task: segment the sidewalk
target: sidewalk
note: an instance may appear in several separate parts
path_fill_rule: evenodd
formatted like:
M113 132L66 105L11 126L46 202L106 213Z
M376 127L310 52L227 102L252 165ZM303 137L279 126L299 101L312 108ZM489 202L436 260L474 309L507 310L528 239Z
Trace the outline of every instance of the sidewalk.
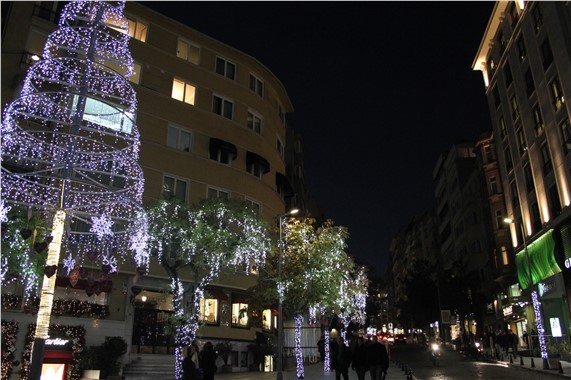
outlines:
M507 355L505 354L500 357L500 360L490 359L489 360L515 367L519 367L543 373L547 373L566 378L571 378L571 362L560 361L558 364L554 363L552 364L558 368L549 369L545 369L544 366L550 367L541 357L533 357L517 355L515 358L512 354Z
M217 373L214 379L225 380L276 380L276 372L235 372L231 373ZM305 372L304 380L335 380L335 372L333 371L326 373L323 370L323 363L318 363L314 364L306 364L304 368ZM385 380L406 380L407 376L401 369L396 367L395 363L391 362ZM283 371L283 380L297 380L296 372L293 368L292 370ZM349 369L349 379L357 380L357 375L354 370ZM367 379L371 378L370 377L369 373L367 373Z

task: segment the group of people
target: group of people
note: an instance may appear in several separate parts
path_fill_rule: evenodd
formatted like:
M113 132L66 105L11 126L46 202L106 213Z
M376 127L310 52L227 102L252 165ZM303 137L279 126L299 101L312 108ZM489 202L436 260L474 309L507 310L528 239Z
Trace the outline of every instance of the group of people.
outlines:
M344 380L348 380L348 372L351 367L357 374L358 380L365 380L365 375L369 370L371 380L383 380L386 375L389 365L389 358L388 351L384 344L378 341L377 335L373 335L370 341L362 337L356 338L349 347L344 344L343 340L339 339L332 339L330 346L330 351L331 367L335 372L335 379L340 380L342 376ZM321 358L324 359L324 345L318 342Z
M517 357L519 338L512 330L508 328L507 331L499 331L485 332L489 345L492 350L493 355L498 359L503 351L506 355L510 353ZM524 338L525 344L529 347L529 339L526 339L528 333L524 333Z
M191 346L187 348L187 353L182 363L183 375L183 380L214 380L214 375L217 369L216 360L218 357L211 342L206 342L201 351L194 341Z

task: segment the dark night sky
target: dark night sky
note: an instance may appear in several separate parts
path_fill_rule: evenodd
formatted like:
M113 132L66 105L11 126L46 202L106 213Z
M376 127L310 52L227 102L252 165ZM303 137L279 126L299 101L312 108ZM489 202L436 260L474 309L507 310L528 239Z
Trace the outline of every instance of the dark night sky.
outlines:
M285 86L295 110L288 120L289 126L300 132L304 138L306 175L312 196L317 200L327 217L350 229L349 251L384 275L391 238L418 213L434 207L434 191L432 172L439 154L449 149L453 143L473 139L491 128L481 73L470 69L495 2L331 2L327 1L311 2L148 2L143 4L254 57L272 71Z

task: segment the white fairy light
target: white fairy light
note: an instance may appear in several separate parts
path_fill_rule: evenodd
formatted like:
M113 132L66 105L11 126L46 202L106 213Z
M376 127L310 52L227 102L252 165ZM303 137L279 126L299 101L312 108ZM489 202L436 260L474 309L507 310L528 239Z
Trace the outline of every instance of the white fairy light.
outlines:
M74 269L76 265L76 261L73 257L71 253L69 253L69 255L63 261L63 265L64 269L66 269L68 275Z
M7 214L11 209L11 207L10 206L6 206L3 200L1 200L0 203L0 222L3 223L8 222Z
M113 235L112 228L114 223L109 216L105 215L98 216L92 217L92 223L90 231L91 232L95 233L100 240L107 236Z

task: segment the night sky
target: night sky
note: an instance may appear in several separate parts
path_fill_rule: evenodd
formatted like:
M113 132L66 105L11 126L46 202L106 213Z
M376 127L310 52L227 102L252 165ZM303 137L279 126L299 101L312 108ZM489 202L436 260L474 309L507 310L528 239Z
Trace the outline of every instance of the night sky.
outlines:
M272 71L284 85L294 106L294 113L288 117L288 125L303 135L306 175L310 192L320 205L326 217L350 229L349 251L358 259L376 270L377 274L385 274L391 238L410 222L414 215L433 208L435 203L432 173L438 157L455 143L474 139L491 128L481 73L471 68L495 2L327 2L188 2L145 2L143 4L254 57Z

